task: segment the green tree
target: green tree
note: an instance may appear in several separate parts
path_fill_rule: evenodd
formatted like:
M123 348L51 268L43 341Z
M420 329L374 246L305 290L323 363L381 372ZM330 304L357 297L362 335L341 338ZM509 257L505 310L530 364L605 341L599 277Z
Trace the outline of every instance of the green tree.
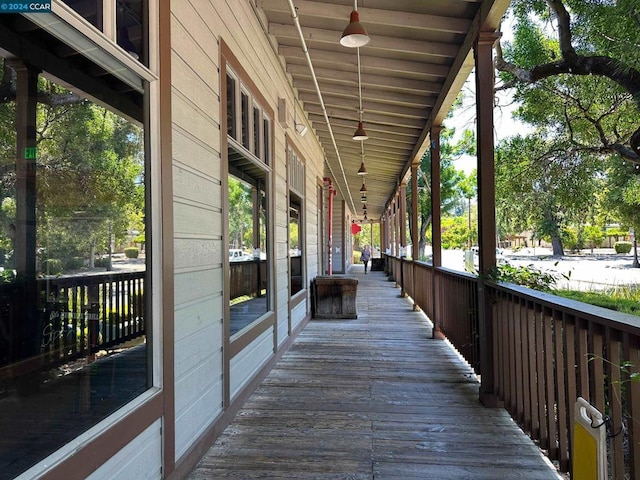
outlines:
M477 169L474 169L470 174L463 178L459 185L462 195L467 201L467 217L468 235L467 244L468 248L471 248L474 242L474 237L477 238L477 231L475 237L472 232L472 221L471 200L477 196Z
M496 191L498 220L507 224L515 231L533 230L539 238L550 238L554 255L564 255L562 230L593 207L593 199L599 185L597 173L601 167L600 159L592 155L569 154L536 134L525 137L517 136L500 142L496 150Z
M554 128L565 141L565 150L570 154L587 151L593 154L606 155L616 154L630 162L640 163L640 72L634 67L640 63L640 54L637 46L640 42L640 6L636 0L620 0L616 2L605 2L598 0L515 0L511 8L515 19L514 42L497 45L496 65L503 83L500 88L516 87L516 98L524 103L524 109L519 113L523 119Z
M129 229L132 213L144 213L144 188L142 184L144 166L141 131L129 122L105 109L87 101L65 105L38 104L38 163L37 188L38 219L40 244L45 247L49 258L69 258L78 256L93 260L96 249L108 249L111 235L121 239L125 237ZM48 82L51 91L64 91Z
M229 242L230 248L242 248L250 245L253 246L253 210L252 187L229 175L228 187L229 193Z
M441 216L446 215L460 205L460 201L463 195L460 185L465 177L463 173L455 168L453 161L465 154L475 154L475 145L473 134L469 131L465 131L461 139L457 143L452 141L454 133L453 129L444 128L441 132L440 154L441 200ZM418 169L418 245L422 253L426 244L427 234L432 222L431 193L431 153L428 149L421 159ZM411 204L412 193L410 183L407 188L407 203ZM409 220L411 223L411 209L408 209ZM414 244L416 239L411 239Z

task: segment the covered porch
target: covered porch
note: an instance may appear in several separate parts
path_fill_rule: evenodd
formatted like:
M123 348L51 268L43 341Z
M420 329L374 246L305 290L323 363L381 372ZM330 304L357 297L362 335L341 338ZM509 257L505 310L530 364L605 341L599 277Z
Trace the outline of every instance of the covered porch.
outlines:
M224 478L341 478L360 479L385 478L490 479L503 478L558 479L557 471L504 409L486 409L478 401L479 382L472 368L447 342L433 338L433 325L423 313L415 310L411 299L400 297L401 290L382 272L371 272L365 276L362 266L353 266L349 275L358 279L358 320L311 320L188 478L195 479Z

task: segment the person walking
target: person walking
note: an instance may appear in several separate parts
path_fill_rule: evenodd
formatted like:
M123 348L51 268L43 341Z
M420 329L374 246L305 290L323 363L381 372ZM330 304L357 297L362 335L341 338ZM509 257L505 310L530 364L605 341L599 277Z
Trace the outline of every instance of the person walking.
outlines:
M371 255L371 251L369 246L367 244L361 254L361 259L364 265L364 271L366 275L367 273L368 263L370 259Z

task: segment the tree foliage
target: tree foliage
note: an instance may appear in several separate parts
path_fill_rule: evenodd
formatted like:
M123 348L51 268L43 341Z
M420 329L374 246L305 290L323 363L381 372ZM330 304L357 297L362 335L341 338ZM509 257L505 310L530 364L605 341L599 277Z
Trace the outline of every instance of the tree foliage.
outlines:
M465 179L464 173L456 169L453 162L462 155L475 153L475 141L472 132L466 130L459 141L453 142L455 130L445 128L441 131L440 138L440 192L441 200L440 205L442 217L455 211L465 196L462 186ZM432 222L431 193L431 153L428 149L422 157L418 170L418 226L419 234L418 242L421 253L426 245L427 234ZM407 188L407 201L410 205L412 194L410 184Z
M640 7L635 0L622 0L615 2L604 2L600 0L515 0L512 9L516 22L513 42L498 46L496 65L503 83L500 88L516 87L516 97L528 106L520 112L521 119L545 124L559 133L558 126L564 125L565 148L571 152L587 151L602 154L617 154L629 162L640 163L640 73L635 67L640 63ZM549 102L555 107L548 111L544 108ZM558 98L563 102L552 102L553 97Z
M65 264L81 265L84 259L91 263L97 250L107 251L112 236L118 241L123 240L133 228L143 235L145 206L143 137L139 128L123 118L87 100L83 100L62 87L41 77L38 81L38 100L36 118L37 167L36 176L36 206L37 244L43 262L46 258L59 259ZM15 103L5 74L1 88L8 92L0 106L0 151L3 155L0 173L0 199L2 197L0 246L8 249L13 240L11 231L16 220L15 152L16 144Z
M571 155L553 145L553 139L547 140L535 133L524 137L518 136L502 141L496 149L496 191L498 218L499 222L508 225L511 232L531 230L540 238L550 238L554 255L564 255L562 237L564 228L570 223L578 219L582 221L589 219L585 212L592 210L595 193L601 184L597 175L601 163L599 157L577 154Z

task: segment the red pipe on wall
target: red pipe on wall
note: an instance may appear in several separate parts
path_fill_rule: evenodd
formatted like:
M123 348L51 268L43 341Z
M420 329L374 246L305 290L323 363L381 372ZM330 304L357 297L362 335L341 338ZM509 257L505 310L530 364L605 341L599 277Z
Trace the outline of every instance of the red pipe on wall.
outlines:
M322 179L327 187L328 185L328 260L327 264L328 266L327 271L328 275L332 276L332 243L333 221L333 196L337 194L333 187L331 178L326 177Z

